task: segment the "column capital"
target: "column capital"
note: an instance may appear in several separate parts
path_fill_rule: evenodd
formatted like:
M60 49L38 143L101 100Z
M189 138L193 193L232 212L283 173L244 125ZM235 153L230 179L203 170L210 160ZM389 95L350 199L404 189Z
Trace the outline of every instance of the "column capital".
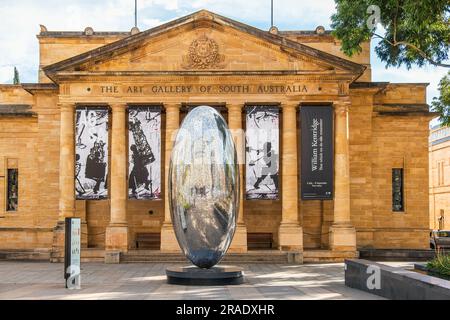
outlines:
M343 113L348 112L348 110L351 104L349 101L338 101L333 104L335 111L335 113L339 114Z
M172 112L177 111L179 112L181 107L181 103L164 103L163 106L167 113L168 112Z
M109 105L112 111L115 112L121 112L121 111L125 112L126 110L127 104L125 103L110 103Z
M243 109L245 105L244 103L227 103L227 105L226 106L229 111L242 112Z
M289 102L285 103L282 103L281 105L281 109L283 110L292 111L296 111L299 106L299 103L297 102Z

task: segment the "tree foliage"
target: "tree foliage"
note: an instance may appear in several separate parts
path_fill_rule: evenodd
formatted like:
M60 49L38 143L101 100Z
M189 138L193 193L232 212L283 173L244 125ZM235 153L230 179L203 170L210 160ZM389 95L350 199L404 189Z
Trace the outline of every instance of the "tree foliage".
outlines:
M438 89L440 93L440 97L434 99L432 103L433 111L440 113L440 120L443 126L450 126L450 70L447 75L440 81Z
M14 75L13 84L16 85L20 84L20 80L19 73L16 67L14 67Z
M335 0L337 13L332 16L332 25L334 29L334 34L342 43L342 49L345 54L351 56L362 51L361 44L374 38L380 39L375 48L376 55L389 67L399 67L404 65L409 69L414 65L421 67L428 63L435 66L450 68L450 64L446 63L449 57L450 43L450 0ZM443 125L450 125L450 112L449 73L439 84L440 97L433 100L432 109L440 114L440 119ZM379 12L374 11L373 6L378 6Z
M335 30L334 35L342 41L342 49L349 57L362 51L361 44L369 40L373 37L381 39L375 48L377 56L386 63L386 67L406 65L408 69L414 64L421 66L427 63L438 66L450 67L449 64L443 63L449 58L450 40L450 0L335 0L337 13L332 16L332 26ZM373 30L369 29L368 20L372 18L368 8L374 4L380 8L379 24L377 29Z

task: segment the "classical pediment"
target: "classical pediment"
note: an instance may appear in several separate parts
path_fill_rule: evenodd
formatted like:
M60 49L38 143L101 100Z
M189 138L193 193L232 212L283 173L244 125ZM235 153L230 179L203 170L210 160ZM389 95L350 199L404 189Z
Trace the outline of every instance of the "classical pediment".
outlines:
M151 73L160 72L193 73L198 72L266 72L270 71L306 74L346 74L351 78L358 78L366 67L307 46L212 13L204 10L196 13L85 53L43 68L51 79L56 80L60 74L81 73L85 74L106 73L123 74L129 72Z

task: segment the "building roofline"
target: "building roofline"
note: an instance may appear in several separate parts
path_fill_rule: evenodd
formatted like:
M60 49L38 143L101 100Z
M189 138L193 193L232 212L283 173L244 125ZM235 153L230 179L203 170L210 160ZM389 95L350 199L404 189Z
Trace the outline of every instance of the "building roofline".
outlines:
M389 82L389 85L398 86L413 86L411 85L418 86L424 86L426 87L430 85L430 83L425 83L419 82L415 83L413 82L397 83L393 82Z
M53 31L45 31L41 32L36 36L39 38L61 38L84 37L105 37L112 36L110 37L123 36L130 36L132 31L94 31L92 35L87 35L85 31L59 31L55 30ZM283 31L279 31L278 34L284 36L292 35L305 36L332 36L333 30L325 30L323 34L318 34L316 30L287 30Z
M84 37L88 38L97 37L113 37L122 36L126 37L131 35L131 31L125 32L127 31L121 31L99 32L94 32L93 34L89 35L86 34L85 31L45 31L37 35L37 38L77 38Z
M303 36L301 35L308 36L332 36L332 32L335 30L326 30L321 34L317 33L317 31L315 30L291 30L281 31L281 30L277 33L280 35L296 35Z

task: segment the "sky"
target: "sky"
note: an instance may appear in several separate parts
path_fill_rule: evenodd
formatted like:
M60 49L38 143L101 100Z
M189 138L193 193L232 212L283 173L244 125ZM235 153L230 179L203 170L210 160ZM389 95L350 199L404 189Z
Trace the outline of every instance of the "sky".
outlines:
M14 65L19 69L21 82L37 82L39 58L38 42L36 36L39 32L39 24L45 25L49 31L83 31L88 25L97 31L129 31L134 25L134 0L29 0L0 0L0 83L12 83ZM138 0L138 27L142 31L202 9L206 9L264 30L268 30L270 26L270 0ZM274 0L274 24L281 30L313 30L319 25L323 25L326 29L330 28L330 17L335 11L334 0ZM438 82L449 69L429 66L422 68L415 67L410 70L403 68L386 68L372 52L373 81L406 82L430 82L427 93L428 103L438 94Z

